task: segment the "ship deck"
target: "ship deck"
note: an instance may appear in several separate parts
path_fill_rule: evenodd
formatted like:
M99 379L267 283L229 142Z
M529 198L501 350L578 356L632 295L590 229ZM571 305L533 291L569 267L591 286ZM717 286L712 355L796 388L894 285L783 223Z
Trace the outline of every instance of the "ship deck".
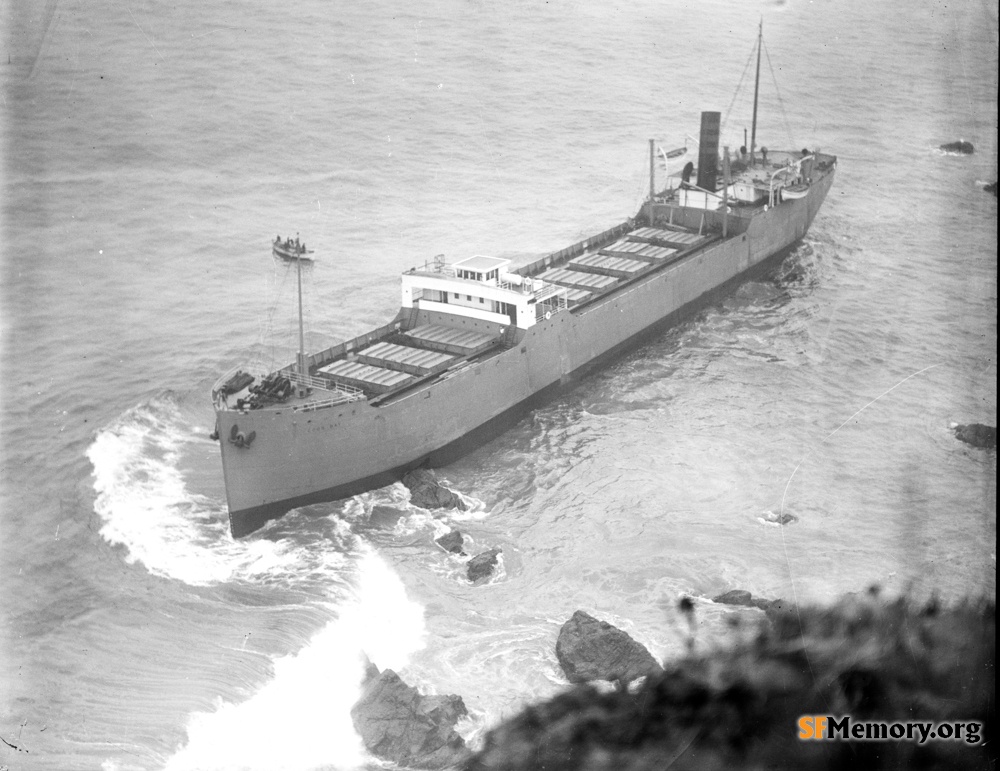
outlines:
M384 398L448 370L468 360L505 349L503 337L441 324L420 324L406 330L404 323L397 322L319 355L321 362L310 366L308 377L298 377L292 365L278 372L299 387L281 399L271 400L252 395L255 385L230 395L223 401L229 409L235 399L235 409L286 408L309 410L363 399ZM539 261L518 272L563 289L570 310L584 305L649 272L689 254L713 240L712 236L689 231L683 228L633 227L608 238L595 240L593 244L558 257Z
M309 357L308 376L300 378L291 364L268 377L282 376L298 386L292 391L286 390L278 400L251 394L259 385L226 394L225 384L232 381L232 373L220 379L212 391L219 409L287 408L309 410L365 399L383 401L428 380L444 374L466 362L498 354L513 345L519 328L512 326L493 335L465 328L457 316L454 327L444 323L414 323L418 315L412 310L401 314L390 324ZM633 219L591 238L516 269L517 275L542 281L560 292L567 302L559 308L573 313L622 287L700 251L723 236L725 211L680 205L679 189L670 184L650 203L654 226ZM732 164L731 181L758 192L756 201L742 201L730 197L728 238L746 230L752 217L768 208L759 195L771 189L772 178L781 183L790 183L794 166L804 155L794 152L772 152L752 166L737 161ZM816 153L813 176L820 176L837 162L835 156Z

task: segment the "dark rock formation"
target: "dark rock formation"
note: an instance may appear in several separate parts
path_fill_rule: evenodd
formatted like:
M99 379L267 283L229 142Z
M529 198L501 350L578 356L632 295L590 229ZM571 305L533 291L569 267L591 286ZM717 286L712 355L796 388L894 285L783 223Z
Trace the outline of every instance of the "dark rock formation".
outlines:
M381 529L393 529L405 513L401 510L390 506L376 505L373 508L368 520L369 526Z
M763 515L761 519L764 522L770 524L783 526L791 524L799 520L795 515L785 512L780 512L766 511Z
M388 669L381 673L369 663L361 697L351 711L353 723L366 748L378 757L406 767L426 769L440 769L454 766L464 761L469 754L463 739L454 729L455 723L468 712L459 696L425 696L407 684L393 671Z
M995 196L997 196L997 183L996 181L986 184L983 189L987 192L991 193Z
M467 771L699 771L731 769L836 769L995 768L996 748L992 740L995 727L995 604L966 604L949 610L909 605L904 598L885 605L853 597L830 609L801 608L796 625L776 625L760 620L756 635L743 635L736 647L722 646L704 656L685 658L633 689L604 692L587 685L575 686L550 700L530 707L486 734L483 748L463 767ZM805 741L798 739L801 715L850 715L852 720L897 721L914 720L975 722L974 740L948 741Z
M475 582L483 578L489 577L493 572L497 564L497 557L502 550L499 548L494 548L473 557L467 565L467 575L470 581Z
M573 683L581 683L594 680L619 680L629 682L639 677L661 672L662 668L643 645L637 642L626 633L610 624L596 619L579 609L561 628L556 645L556 655L560 665L568 680Z
M969 155L974 153L974 147L972 143L962 140L960 140L940 145L940 149L946 152L950 152Z
M762 610L766 610L772 606L776 601L752 596L750 592L743 590L731 590L713 598L712 602L732 605L758 608Z
M441 508L456 508L463 511L467 507L457 494L440 485L430 471L423 469L416 469L405 474L401 482L411 491L411 503L422 508L432 509Z
M718 603L742 606L752 606L752 595L749 591L741 590L731 590L713 598L713 602Z
M964 442L978 448L985 449L996 448L996 427L982 424L969 424L967 425L958 425L954 430L957 438Z
M462 533L454 529L448 533L436 539L436 543L440 545L444 550L455 554L464 555L463 545L464 541Z

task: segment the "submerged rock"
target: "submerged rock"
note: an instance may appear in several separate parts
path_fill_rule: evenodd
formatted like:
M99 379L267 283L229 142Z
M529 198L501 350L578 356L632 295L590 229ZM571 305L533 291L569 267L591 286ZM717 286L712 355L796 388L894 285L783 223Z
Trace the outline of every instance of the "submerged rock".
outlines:
M604 621L600 621L579 609L561 628L556 645L556 655L563 672L571 683L580 683L596 680L619 680L629 682L637 678L661 672L662 668L645 647L633 639L625 632Z
M391 506L379 505L375 505L372 510L368 522L371 527L382 529L391 529L395 528L399 520L404 516L404 512Z
M361 697L351 711L353 723L366 748L378 757L403 766L425 769L440 769L455 766L470 756L463 739L454 729L455 722L468 714L462 698L454 695L440 696L423 695L407 684L391 668L381 672L369 663Z
M411 503L416 506L429 509L444 508L456 508L460 510L465 510L466 506L460 497L452 491L442 486L431 472L425 469L416 469L409 472L402 478L402 483L411 491Z
M986 184L983 188L985 192L991 193L995 196L997 196L997 182L996 181Z
M962 154L974 154L974 147L972 143L964 140L960 140L940 145L940 149L946 152L950 152Z
M957 438L962 441L975 447L983 449L990 449L996 447L996 427L982 424L969 424L967 425L958 425L954 429Z
M764 513L762 520L768 524L783 526L791 524L797 521L797 517L795 515L785 512L774 512L769 510Z
M461 555L465 554L463 549L464 539L460 531L454 529L444 535L438 538L434 541L446 551Z
M474 582L492 575L497 565L497 558L502 550L499 548L494 548L490 550L479 554L470 560L467 566L467 575L470 581Z

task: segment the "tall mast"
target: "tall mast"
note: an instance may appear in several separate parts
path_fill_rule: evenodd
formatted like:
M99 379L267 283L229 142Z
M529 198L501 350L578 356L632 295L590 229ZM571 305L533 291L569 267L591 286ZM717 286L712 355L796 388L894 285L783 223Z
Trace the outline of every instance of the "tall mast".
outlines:
M754 165L755 157L758 101L759 85L760 67L762 40L762 17L759 24L759 32L757 46L757 52L756 73L753 112L750 153L751 165Z
M655 140L650 138L649 143L649 199L650 203L649 213L650 225L653 225L653 202L655 195Z
M298 386L298 393L300 397L304 396L307 391L306 383L307 369L305 363L304 330L302 296L301 263L301 251L297 250L297 257L296 261L297 267L298 297L299 344L298 367L297 367L300 378Z

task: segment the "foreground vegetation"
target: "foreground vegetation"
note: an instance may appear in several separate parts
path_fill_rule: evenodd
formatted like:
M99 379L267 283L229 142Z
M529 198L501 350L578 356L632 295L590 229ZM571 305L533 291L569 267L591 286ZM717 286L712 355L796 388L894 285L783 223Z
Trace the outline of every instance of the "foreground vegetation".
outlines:
M729 649L691 655L638 683L609 690L589 685L578 685L546 702L532 706L487 734L483 749L463 765L466 771L646 771L709 769L991 769L995 767L994 727L995 605L991 600L943 609L934 604L916 606L904 599L884 602L873 591L868 597L851 597L828 609L771 608L753 628L736 635L741 641ZM975 742L964 734L961 740L801 740L799 718L804 715L849 716L855 721L946 721L981 724Z

